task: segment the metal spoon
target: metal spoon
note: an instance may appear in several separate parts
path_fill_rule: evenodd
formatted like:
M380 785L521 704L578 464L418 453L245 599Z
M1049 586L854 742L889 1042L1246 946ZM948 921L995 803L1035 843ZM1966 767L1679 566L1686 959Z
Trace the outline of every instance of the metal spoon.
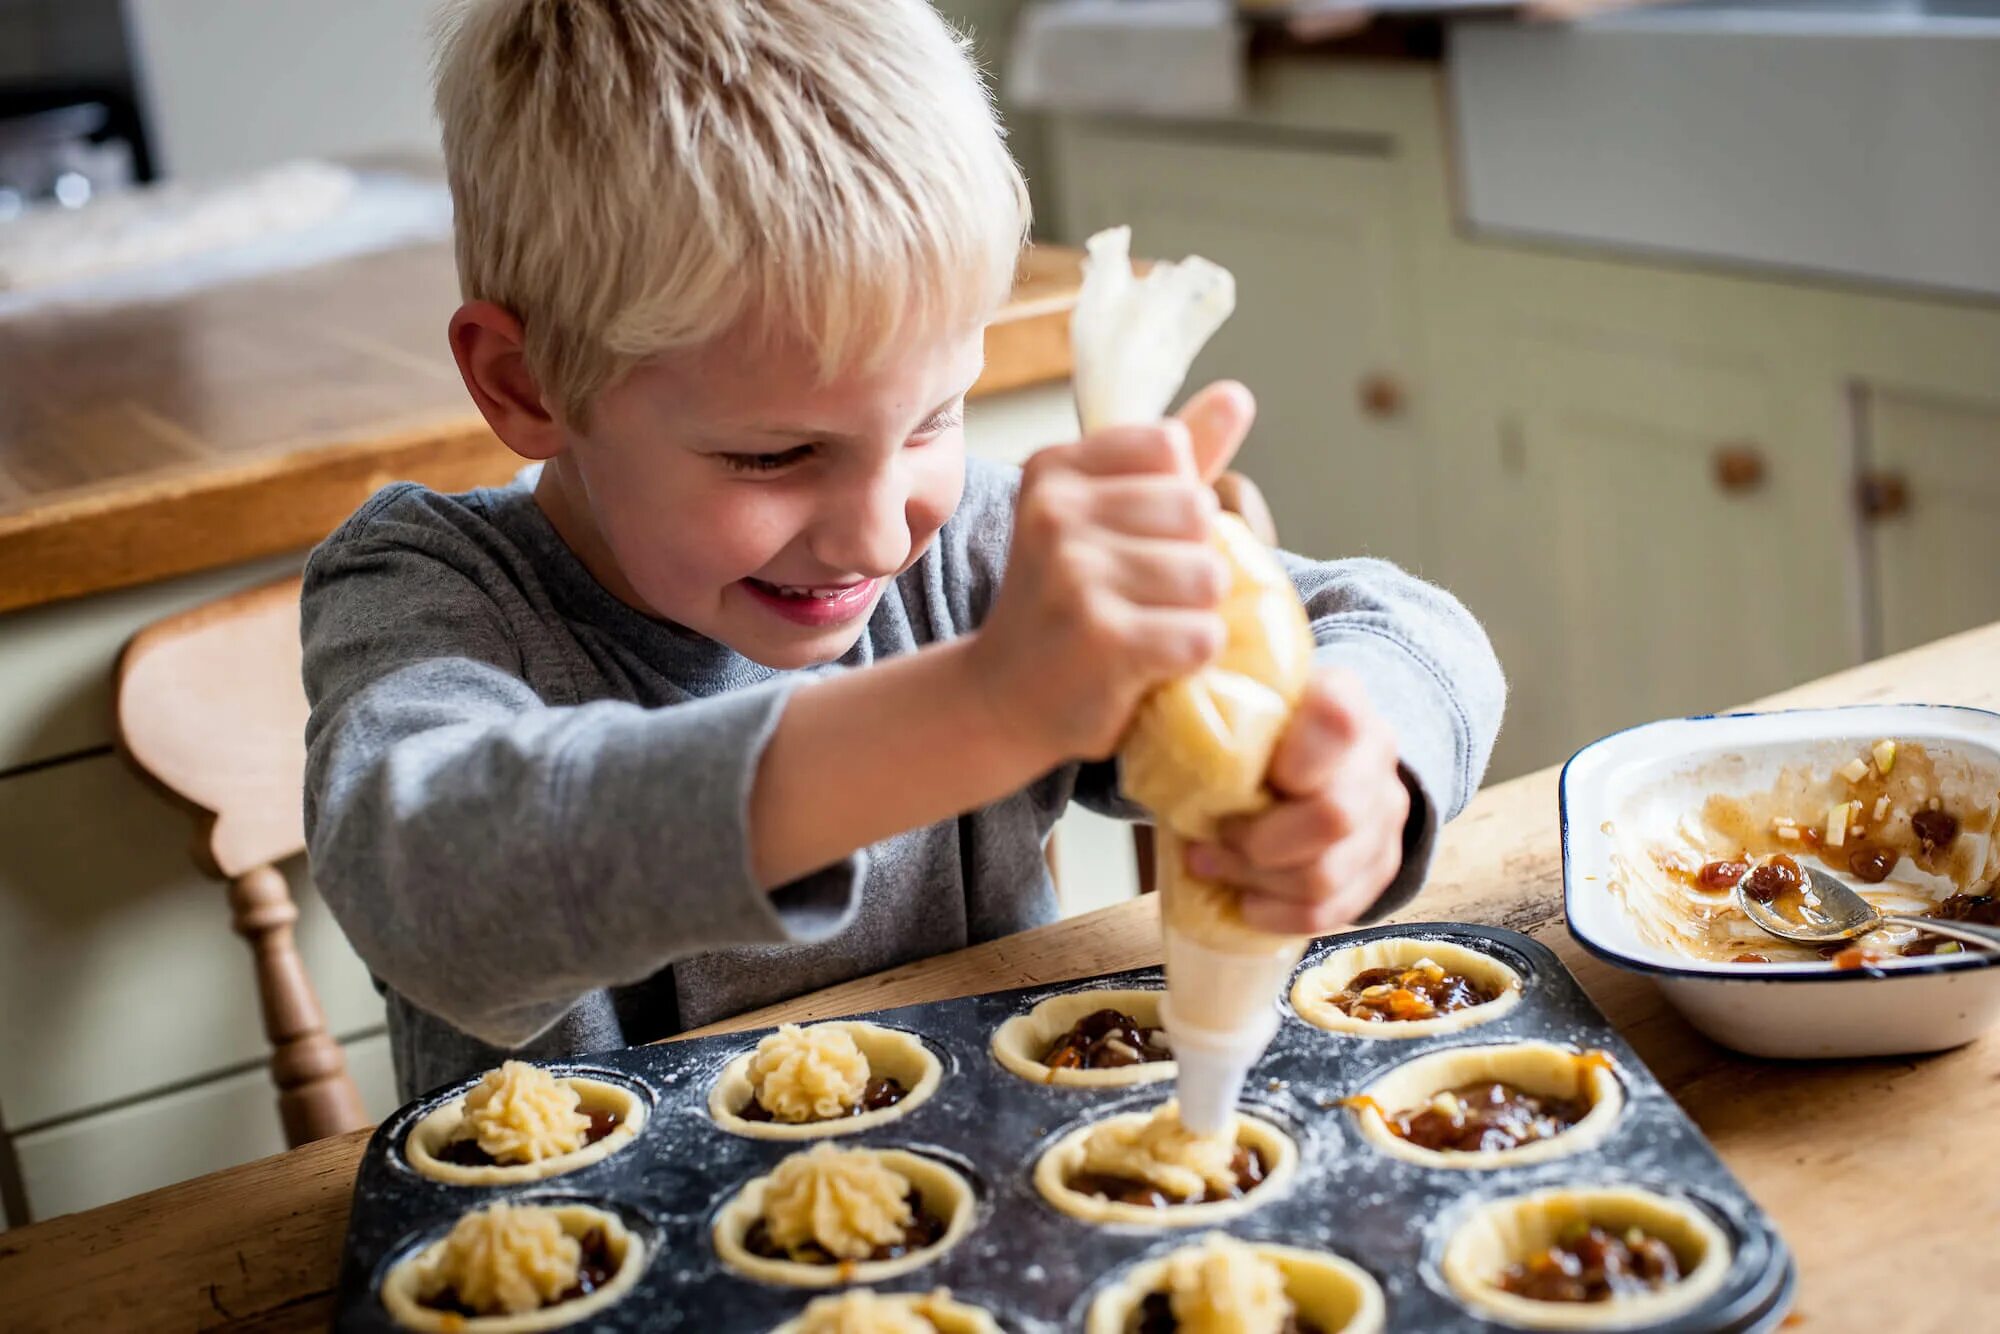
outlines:
M1746 891L1750 870L1739 880L1734 891L1737 903L1756 925L1778 938L1805 944L1825 944L1854 939L1887 924L1907 926L1985 949L2000 950L2000 927L1881 912L1838 878L1822 870L1800 865L1818 902L1810 911L1810 920L1803 921L1781 914L1774 904L1760 901Z

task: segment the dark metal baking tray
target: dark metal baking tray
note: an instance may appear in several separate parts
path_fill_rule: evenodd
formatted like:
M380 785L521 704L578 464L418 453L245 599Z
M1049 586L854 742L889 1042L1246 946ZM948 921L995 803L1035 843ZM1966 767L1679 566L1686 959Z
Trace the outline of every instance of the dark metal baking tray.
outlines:
M1772 1329L1788 1309L1796 1281L1792 1260L1775 1228L1551 951L1525 936L1497 928L1438 923L1373 928L1315 942L1300 966L1308 968L1334 949L1394 936L1439 939L1499 956L1525 977L1523 1001L1500 1019L1438 1038L1393 1040L1330 1035L1289 1013L1244 1093L1243 1107L1289 1130L1301 1148L1300 1172L1287 1191L1221 1228L1237 1236L1336 1252L1362 1265L1383 1285L1391 1330L1442 1332L1499 1329L1458 1305L1438 1276L1437 1262L1452 1224L1478 1202L1554 1185L1637 1185L1687 1200L1707 1211L1734 1243L1733 1265L1721 1290L1698 1310L1659 1328L1679 1332ZM712 1215L739 1187L805 1145L740 1138L716 1128L705 1111L708 1088L729 1060L756 1044L756 1032L607 1052L550 1068L625 1082L647 1099L651 1113L637 1141L593 1166L534 1186L471 1189L421 1178L404 1163L399 1145L419 1117L470 1084L443 1089L387 1118L371 1140L357 1176L335 1321L343 1332L395 1329L376 1294L388 1267L446 1230L462 1213L498 1199L582 1200L617 1211L645 1242L650 1260L636 1290L583 1327L602 1330L754 1334L772 1329L822 1293L749 1281L722 1268L708 1240ZM923 1292L941 1284L1020 1334L1079 1329L1093 1296L1128 1265L1179 1246L1210 1229L1091 1226L1058 1213L1040 1198L1029 1179L1038 1154L1066 1129L1113 1112L1151 1106L1171 1096L1171 1083L1108 1091L1045 1086L1012 1076L993 1060L987 1042L998 1024L1050 996L1082 989L1160 985L1158 968L855 1015L919 1035L942 1060L945 1078L935 1096L903 1118L838 1143L915 1149L953 1163L976 1185L980 1207L975 1231L936 1262L881 1289ZM1486 1171L1431 1169L1386 1156L1365 1142L1340 1102L1395 1066L1444 1046L1538 1039L1612 1054L1627 1097L1619 1125L1604 1143L1558 1160Z

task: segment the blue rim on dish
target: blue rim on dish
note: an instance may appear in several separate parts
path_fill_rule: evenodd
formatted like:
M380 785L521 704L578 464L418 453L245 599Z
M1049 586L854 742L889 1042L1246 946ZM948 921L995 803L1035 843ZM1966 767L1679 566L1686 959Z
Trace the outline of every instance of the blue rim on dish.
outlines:
M1732 981L1776 981L1816 983L1889 980L2000 966L2000 951L1969 951L1961 954L1920 956L1886 968L1837 969L1807 962L1777 965L1729 965L1726 971L1720 967L1696 968L1641 959L1598 942L1579 929L1571 904L1576 891L1572 865L1569 789L1571 769L1581 757L1620 737L1664 724L1694 723L1895 708L1978 715L2000 723L2000 711L1964 705L1897 702L1872 702L1830 706L1767 710L1746 710L1653 720L1613 731L1579 748L1563 763L1558 782L1558 809L1563 868L1563 901L1565 925L1572 938L1590 954L1622 969L1661 976Z

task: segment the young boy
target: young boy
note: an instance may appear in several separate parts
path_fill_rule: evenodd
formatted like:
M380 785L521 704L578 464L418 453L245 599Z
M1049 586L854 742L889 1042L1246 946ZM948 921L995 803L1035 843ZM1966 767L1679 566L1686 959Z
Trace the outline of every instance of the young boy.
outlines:
M375 496L312 556L304 596L305 677L312 704L306 814L314 875L358 951L387 988L398 1080L406 1096L497 1063L507 1051L547 1058L655 1039L744 1009L1051 920L1057 908L1040 850L1070 800L1127 816L1108 757L1144 691L1206 662L1221 646L1219 557L1205 543L1215 477L1248 431L1253 407L1240 385L1210 386L1171 423L1115 430L1040 453L1023 473L966 462L960 414L1026 231L1025 195L965 49L923 0L470 0L448 17L437 74L464 296L449 337L467 387L500 439L542 467L535 481L450 497L404 483ZM1244 888L1246 917L1273 930L1327 931L1413 894L1437 828L1476 788L1498 724L1504 685L1484 634L1451 598L1378 562L1286 560L1310 611L1323 667L1273 760L1276 806L1189 853L1194 871Z

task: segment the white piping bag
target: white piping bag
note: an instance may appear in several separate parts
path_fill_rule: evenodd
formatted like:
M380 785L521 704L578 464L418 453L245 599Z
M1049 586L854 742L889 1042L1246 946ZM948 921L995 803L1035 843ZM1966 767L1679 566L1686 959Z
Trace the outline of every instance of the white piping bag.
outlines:
M1184 871L1184 841L1211 839L1221 817L1257 812L1272 803L1264 778L1273 752L1309 675L1313 645L1307 618L1294 589L1272 552L1231 514L1217 517L1214 541L1230 563L1231 585L1221 609L1229 633L1221 657L1200 671L1156 689L1143 701L1120 749L1123 790L1155 815L1167 986L1163 1015L1179 1068L1178 1096L1183 1123L1198 1134L1217 1134L1227 1128L1245 1079L1277 1030L1277 997L1308 938L1270 935L1244 925L1236 891L1193 878ZM1161 420L1198 351L1234 308L1234 284L1229 272L1199 257L1155 266L1140 279L1129 262L1129 229L1121 227L1092 236L1072 328L1078 410L1083 430Z

